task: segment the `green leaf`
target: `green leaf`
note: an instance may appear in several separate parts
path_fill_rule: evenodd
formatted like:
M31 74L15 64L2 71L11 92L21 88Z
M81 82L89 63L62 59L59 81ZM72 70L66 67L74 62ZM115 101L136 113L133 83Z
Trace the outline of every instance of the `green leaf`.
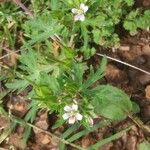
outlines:
M83 37L83 46L82 50L85 51L86 51L88 44L89 36L88 35L88 31L86 25L87 24L81 23L81 33Z
M79 124L75 124L73 125L66 130L61 136L61 138L65 139L66 138L68 137L80 127L80 125Z
M91 70L88 78L83 84L82 89L85 89L89 87L95 82L100 79L104 76L105 68L106 70L107 59L104 57L101 62L100 66L94 74L93 68L92 70Z
M101 85L97 87L93 90L93 93L96 93L93 96L93 104L95 107L95 111L101 115L107 118L114 120L120 120L124 119L127 115L128 113L132 111L132 104L127 94L126 94L121 90L112 86L108 85Z
M128 6L132 6L134 4L134 0L125 0L125 2L126 2Z
M135 22L133 21L125 21L123 26L124 26L125 29L131 32L136 32L137 30L137 26Z
M29 84L29 82L25 80L22 80L18 79L20 80L14 80L14 82L12 83L7 83L5 84L7 88L8 88L13 91L19 90L18 93L19 93L25 89Z
M85 129L75 134L66 140L69 142L71 142L75 141L83 136L84 136L90 133L91 132L92 132L98 129L99 128L105 127L105 126L109 125L109 121L102 121L96 124L92 127L89 129Z
M56 0L51 0L50 4L51 6L52 11L53 10L57 10L59 8L58 5L59 3L58 2L60 1Z
M132 109L133 113L139 113L140 112L140 108L137 103L133 102L132 103Z
M23 136L23 144L25 147L27 143L29 138L30 138L31 133L31 129L33 129L29 126L26 126L24 130L25 130Z
M65 120L63 119L58 119L52 127L52 129L55 129L61 126L65 123Z
M25 52L23 51L21 55L20 59L19 59L22 64L23 66L24 64L23 69L31 73L35 73L38 67L37 64L38 66L38 53L32 50L27 51L29 52Z
M146 142L142 142L144 143L140 143L138 150L150 150L150 143Z
M26 30L26 34L30 37L31 37L31 40L23 46L26 48L28 48L29 45L33 45L33 44L41 42L46 40L50 37L54 36L54 34L60 33L61 29L62 31L63 25L59 24L57 20L53 19L51 15L46 13L40 16L36 17L34 17L34 18L30 20L25 23L24 28Z
M38 111L37 103L38 105L38 103L34 101L32 101L30 105L30 109L26 115L24 119L27 123L28 122L30 121L32 124L34 120L35 120L37 111Z
M47 73L42 73L40 76L40 81L41 81L40 85L46 86L50 89L56 94L60 93L60 86L57 80L58 79L54 77L54 76L46 74Z
M68 137L80 127L80 125L79 124L75 124L73 125L70 127L68 127L70 128L66 130L61 136L62 139L66 139ZM64 143L60 143L59 150L65 150L65 144Z
M0 94L0 102L1 104L1 100L10 92L8 91L1 91Z
M92 31L93 33L94 42L98 44L99 44L101 35L100 32L100 30L96 29Z
M73 71L75 79L74 79L76 84L77 84L79 88L82 86L83 76L85 68L83 63L74 63L73 66Z

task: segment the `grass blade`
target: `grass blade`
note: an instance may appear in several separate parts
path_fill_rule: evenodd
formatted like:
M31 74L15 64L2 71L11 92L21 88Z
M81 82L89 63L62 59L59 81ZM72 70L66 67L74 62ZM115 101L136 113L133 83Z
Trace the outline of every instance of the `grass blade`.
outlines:
M80 126L79 124L75 124L72 126L64 132L61 136L62 139L64 139L71 135L73 132L77 130ZM65 148L65 144L61 142L59 146L59 150L64 150Z
M74 135L68 139L67 140L68 142L72 142L82 137L83 136L84 136L90 133L91 132L92 132L99 128L109 125L109 121L103 121L95 125L91 128L91 130L86 129L79 132Z
M95 150L110 142L119 138L126 132L132 128L130 127L128 128L127 128L113 135L112 136L100 141L93 145L88 148L88 150Z

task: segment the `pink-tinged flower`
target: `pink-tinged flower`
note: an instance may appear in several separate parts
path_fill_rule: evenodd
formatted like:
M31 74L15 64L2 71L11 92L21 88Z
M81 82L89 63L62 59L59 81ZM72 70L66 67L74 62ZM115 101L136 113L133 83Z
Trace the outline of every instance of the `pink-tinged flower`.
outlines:
M75 8L72 9L72 13L74 14L74 21L84 21L85 19L85 14L88 10L88 6L84 5L86 4L81 3L80 6L80 8L79 9Z
M77 120L81 121L83 117L78 111L78 105L74 104L70 105L66 105L64 108L65 113L64 113L62 117L63 117L64 120L68 120L69 125L70 124L73 124L77 121L79 121Z

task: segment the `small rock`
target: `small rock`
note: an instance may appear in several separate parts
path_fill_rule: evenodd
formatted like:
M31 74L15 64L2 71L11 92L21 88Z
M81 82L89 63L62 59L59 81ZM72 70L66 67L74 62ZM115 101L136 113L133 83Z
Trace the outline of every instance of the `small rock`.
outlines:
M23 117L26 113L28 110L28 102L23 98L25 97L23 97L19 95L14 97L13 98L11 101L8 101L7 106L10 110L12 113L13 114L19 117Z
M142 114L142 118L146 121L148 121L150 117L150 105L146 105L146 107L145 105L141 112Z
M82 139L82 147L85 148L86 148L91 145L93 140L90 135L86 136Z
M47 112L43 112L45 113L41 113L38 118L37 118L35 122L35 126L39 127L40 129L47 130L49 126L48 120L48 116ZM36 134L42 132L42 131L35 128L35 130L33 127L33 129Z
M148 85L145 90L146 98L150 100L150 85Z
M134 63L138 65L138 66L141 65L139 66L146 64L146 56L144 55L140 55L142 56L138 56L134 61Z
M8 119L5 117L0 115L0 128L8 128L10 124Z
M36 143L40 144L39 143L46 145L44 144L47 144L51 142L51 138L46 134L42 132L37 134L36 135Z
M16 133L12 134L9 136L9 142L8 140L9 144L9 145L13 145L16 149L24 149L25 147L24 143L23 145L22 135L19 135Z
M142 48L143 53L149 55L150 57L150 45L144 45Z
M46 144L50 143L50 141L51 141L49 136L47 135L45 135L42 140L41 143L45 145Z
M142 74L140 75L139 75L138 79L141 84L144 85L148 84L150 81L150 75L146 74Z
M129 51L130 50L130 46L121 46L120 45L119 50L124 51Z

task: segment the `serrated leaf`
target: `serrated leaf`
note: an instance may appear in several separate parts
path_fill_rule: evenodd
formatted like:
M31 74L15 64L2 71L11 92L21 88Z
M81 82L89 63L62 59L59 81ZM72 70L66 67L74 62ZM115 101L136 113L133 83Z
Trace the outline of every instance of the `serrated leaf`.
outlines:
M7 88L8 88L13 91L19 90L18 93L19 93L25 89L29 84L29 82L25 80L23 80L17 79L19 80L14 80L14 82L12 83L7 83L5 84Z
M125 21L123 25L125 29L131 32L136 32L137 30L137 26L135 22L133 21Z
M73 66L74 80L76 84L77 84L79 88L82 86L83 76L85 69L84 68L84 64L80 63L74 63Z
M126 94L121 90L112 86L108 85L101 85L97 87L92 91L95 92L95 96L93 96L93 104L95 107L95 111L101 115L107 118L114 120L120 120L124 119L127 115L128 113L132 111L132 104L127 94Z
M38 56L37 52L36 52L32 50L31 50L27 52L24 52L21 54L20 61L22 64L23 66L24 64L24 70L25 70L31 73L35 73L37 69L38 65L37 67L38 63Z
M98 44L99 44L101 35L99 30L97 29L96 29L92 31L93 33L94 42Z
M53 10L57 10L59 8L58 5L59 3L58 2L60 1L56 0L51 0L50 4L51 6L52 11Z
M27 48L28 48L29 45L33 45L33 44L41 42L47 40L48 38L53 36L58 33L62 30L63 26L54 19L51 18L53 17L49 14L45 14L34 18L29 21L26 22L24 26L25 29L27 34L29 34L28 36L32 39L29 41L23 46Z
M60 93L60 86L57 80L58 79L54 77L54 76L46 74L47 73L42 73L40 76L40 81L41 81L40 85L46 86L50 89L56 94Z

